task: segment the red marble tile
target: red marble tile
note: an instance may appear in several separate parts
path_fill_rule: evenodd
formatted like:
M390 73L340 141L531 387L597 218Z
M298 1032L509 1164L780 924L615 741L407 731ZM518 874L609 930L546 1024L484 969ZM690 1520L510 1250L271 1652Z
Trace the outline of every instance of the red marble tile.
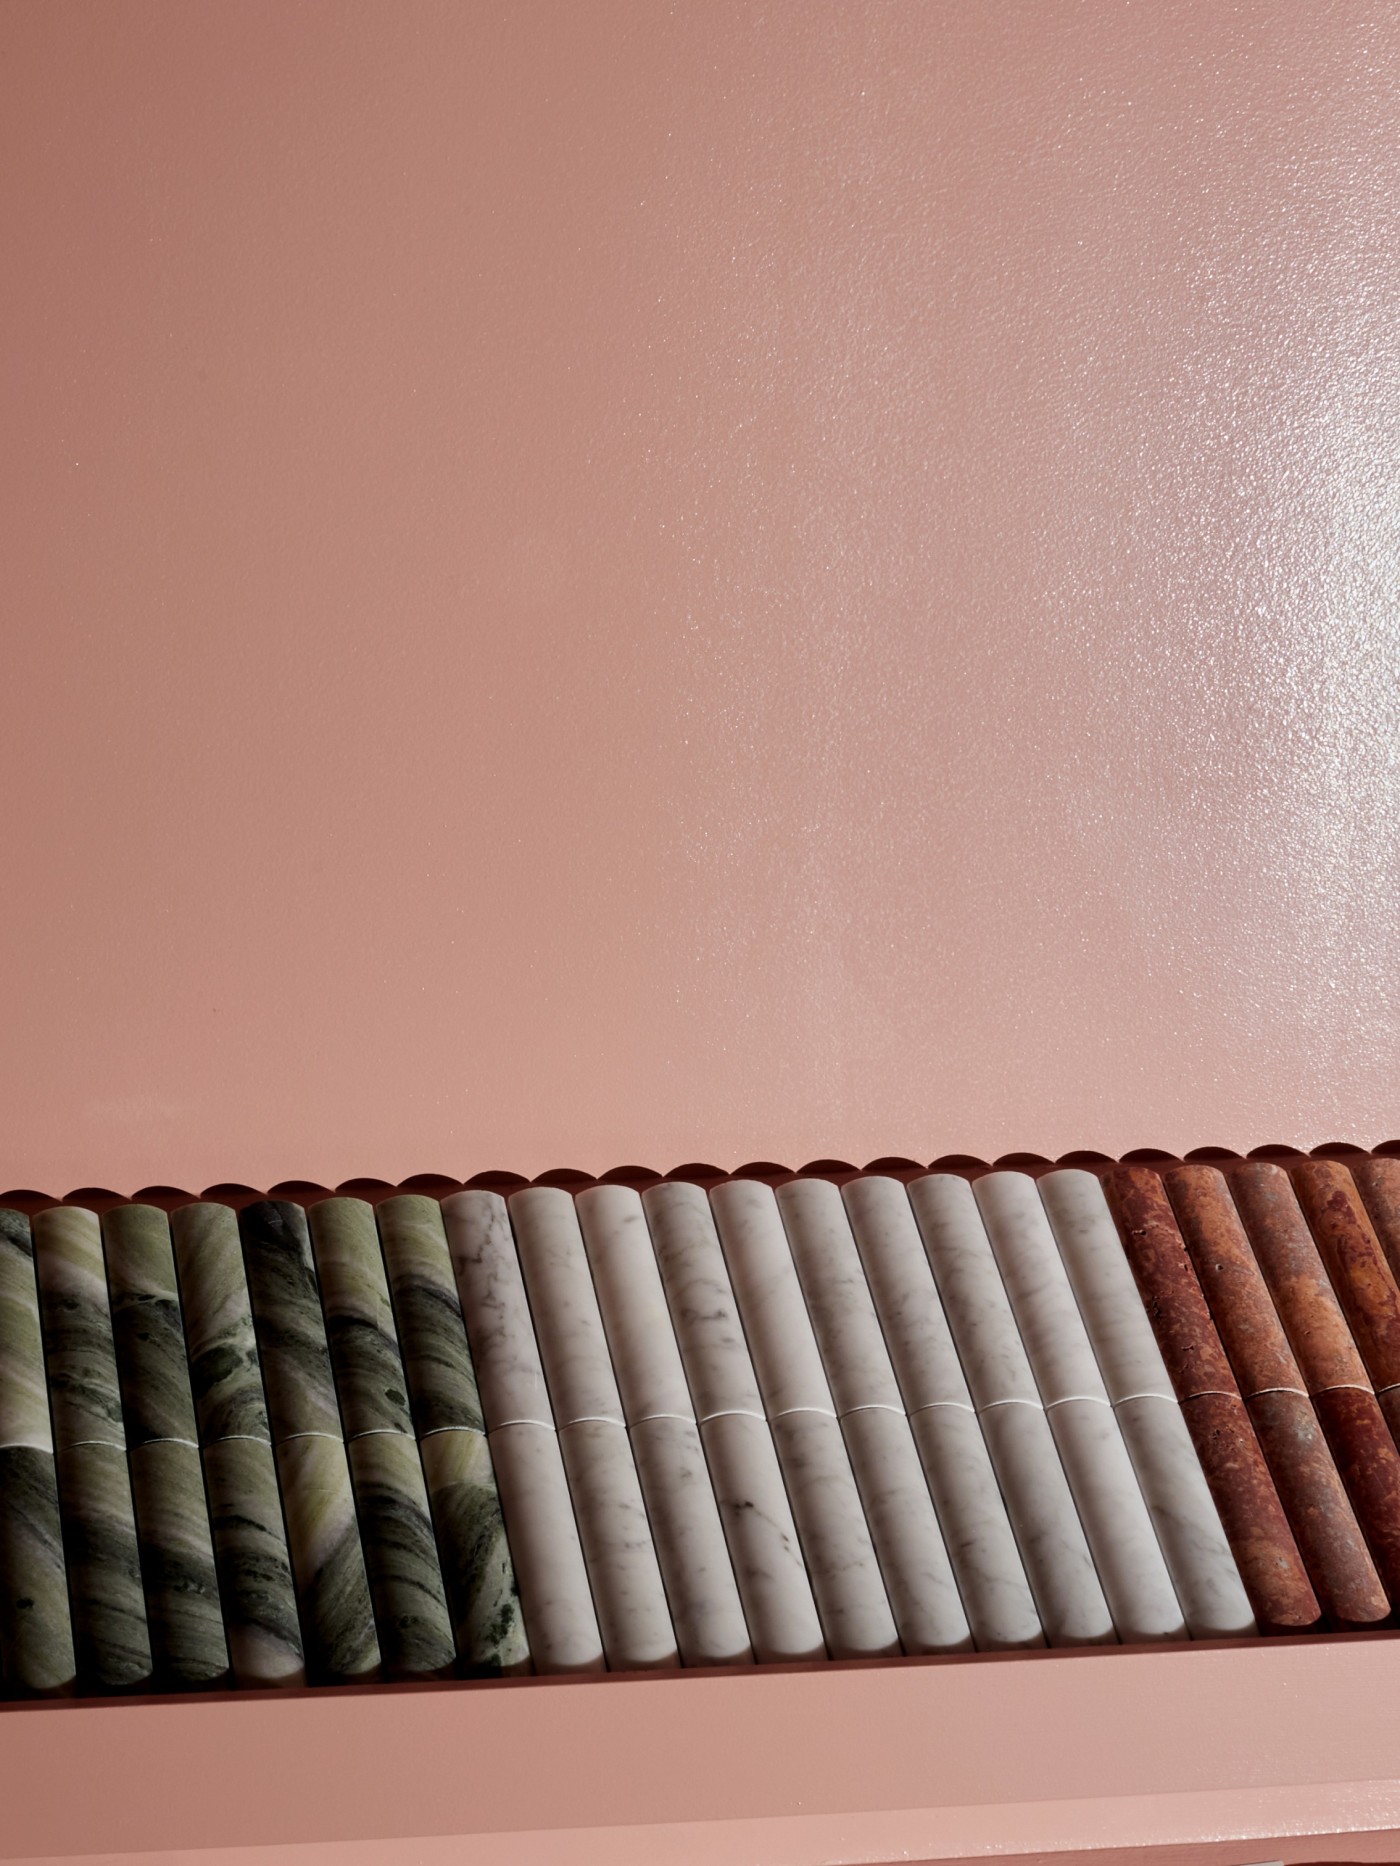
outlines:
M1400 1383L1400 1290L1371 1224L1360 1194L1346 1167L1332 1160L1311 1160L1292 1169L1296 1192L1375 1388L1379 1389Z
M1238 1396L1238 1389L1159 1174L1145 1165L1119 1165L1104 1176L1103 1186L1168 1371L1181 1400L1212 1392Z
M1373 1156L1352 1161L1350 1169L1393 1274L1400 1280L1400 1158Z
M1313 1404L1370 1550L1379 1575L1394 1608L1400 1605L1400 1456L1380 1407L1371 1392L1342 1386L1316 1395Z

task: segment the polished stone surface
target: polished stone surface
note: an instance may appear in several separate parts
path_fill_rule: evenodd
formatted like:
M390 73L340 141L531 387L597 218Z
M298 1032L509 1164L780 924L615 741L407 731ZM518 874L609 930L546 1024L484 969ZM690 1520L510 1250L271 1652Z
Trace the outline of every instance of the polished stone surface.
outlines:
M276 1461L310 1683L369 1680L379 1676L380 1656L345 1447L339 1438L310 1435L287 1439L276 1448Z
M419 1449L432 1512L437 1547L460 1673L473 1676L525 1673L531 1669L529 1643L489 1445L483 1433L463 1428L446 1428L421 1439Z
M810 1410L835 1415L835 1404L822 1362L774 1192L758 1180L732 1180L713 1187L710 1199L730 1280L769 1420L791 1411Z
M264 1388L274 1443L308 1432L341 1438L342 1428L306 1218L303 1208L286 1200L251 1203L239 1213L239 1226Z
M232 1674L239 1687L258 1688L301 1685L306 1682L305 1658L274 1454L267 1443L248 1438L226 1438L204 1448L203 1460L213 1545Z
M208 1446L227 1438L254 1438L270 1444L271 1436L237 1219L231 1208L215 1202L201 1202L178 1208L170 1217L172 1243L177 1267L190 1374L201 1443Z
M450 1676L455 1662L455 1646L418 1446L413 1436L375 1431L352 1439L346 1449L385 1678L420 1678Z
M842 1416L857 1407L882 1406L903 1414L904 1404L840 1190L828 1181L797 1178L778 1189L777 1202L836 1408Z
M0 1449L15 1447L50 1453L53 1447L30 1224L24 1213L0 1207Z
M552 1427L526 1422L500 1427L490 1435L491 1456L502 1504L534 1670L543 1674L605 1671L607 1663L557 1434Z
M972 1190L1044 1405L1086 1399L1107 1401L1107 1391L1035 1180L1018 1172L991 1172L977 1179Z
M642 1200L697 1420L732 1413L764 1417L763 1401L709 1201L701 1188L681 1181L649 1187Z
M81 1208L59 1206L39 1213L31 1220L54 1444L60 1452L68 1447L96 1443L124 1449L125 1435L99 1221L93 1213Z
M690 1419L652 1415L630 1428L632 1449L682 1663L688 1666L751 1663L753 1649L698 1427Z
M612 1421L587 1419L559 1428L559 1443L609 1670L643 1670L679 1665L679 1649L626 1427Z
M0 1676L9 1695L60 1694L72 1689L76 1673L53 1453L23 1443L0 1446Z
M486 1422L492 1430L509 1424L530 1423L553 1427L554 1418L507 1207L500 1195L475 1189L450 1196L441 1203L448 1245Z
M694 1421L693 1406L640 1194L630 1187L598 1184L579 1193L576 1208L625 1415L630 1426L654 1417Z
M412 1433L413 1429L396 1325L372 1206L360 1199L336 1197L318 1201L307 1214L321 1303L345 1438L372 1432Z
M153 1667L127 1458L123 1448L104 1443L81 1443L57 1453L58 1488L78 1685L83 1692L116 1692L150 1685Z
M507 1201L555 1422L561 1428L582 1420L602 1420L623 1424L622 1403L577 1214L570 1194L557 1187L532 1187L515 1194Z
M978 1410L1010 1399L1040 1404L1040 1395L972 1189L960 1176L937 1174L918 1178L909 1185L909 1196L968 1384Z
M200 1454L194 1445L167 1440L146 1442L130 1451L129 1465L156 1688L216 1689L227 1679L229 1660Z
M1400 1384L1400 1288L1383 1252L1359 1192L1346 1168L1334 1160L1308 1160L1291 1171L1294 1187L1376 1390Z
M484 1431L485 1423L439 1202L423 1195L401 1194L380 1202L375 1211L392 1301L415 1428L420 1436L455 1428Z
M1370 1392L1340 1386L1314 1395L1312 1403L1393 1610L1400 1607L1400 1455L1378 1402Z
M176 1439L195 1444L197 1432L175 1262L167 1214L152 1205L134 1204L115 1207L100 1220L127 1442L132 1448L153 1440Z
M1373 1227L1394 1275L1400 1279L1400 1159L1382 1156L1350 1160L1349 1169L1364 1202Z
M849 1181L842 1192L860 1258L906 1409L911 1415L930 1405L958 1405L972 1411L972 1400L905 1186L898 1180L880 1176L865 1176Z

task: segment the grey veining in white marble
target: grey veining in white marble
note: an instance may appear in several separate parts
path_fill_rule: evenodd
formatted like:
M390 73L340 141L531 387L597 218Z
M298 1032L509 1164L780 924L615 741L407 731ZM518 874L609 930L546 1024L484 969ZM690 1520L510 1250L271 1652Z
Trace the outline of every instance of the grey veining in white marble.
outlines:
M940 1404L962 1405L971 1411L973 1403L905 1187L899 1180L873 1174L849 1181L841 1192L861 1261L907 1411L912 1414L926 1406Z
M978 1410L1012 1399L1040 1403L1040 1395L971 1186L960 1177L934 1173L912 1181L909 1196L969 1387Z
M747 1413L762 1418L765 1410L708 1198L701 1188L681 1181L654 1185L643 1194L643 1206L698 1421L725 1413Z
M900 1652L899 1637L839 1423L832 1415L803 1410L784 1413L770 1423L829 1653L836 1659L891 1656Z
M443 1219L486 1423L491 1430L519 1422L553 1427L554 1420L539 1349L506 1204L497 1193L472 1188L445 1198L442 1204Z
M1050 1646L1117 1643L1115 1627L1045 1414L1038 1403L1009 1403L989 1407L979 1418Z
M1081 1169L1062 1169L1042 1176L1037 1187L1093 1346L1108 1395L1115 1403L1134 1396L1153 1395L1176 1402L1176 1396L1098 1177Z
M777 1201L808 1312L837 1409L841 1415L857 1407L884 1406L903 1414L904 1405L839 1188L825 1180L798 1178L778 1189Z
M744 1412L712 1415L699 1428L724 1531L756 1658L761 1663L812 1661L828 1656L798 1533L767 1421Z
M654 1415L631 1427L632 1447L682 1661L687 1666L751 1663L753 1650L699 1432L692 1420Z
M603 1420L623 1424L622 1404L573 1197L559 1187L530 1187L512 1195L507 1202L556 1424L560 1428L580 1420Z
M560 1428L559 1441L601 1635L609 1669L630 1671L679 1665L679 1651L647 1513L626 1428L610 1420L584 1419Z
M733 1288L770 1420L793 1410L813 1410L835 1415L835 1407L773 1190L757 1180L731 1180L713 1188L710 1196Z
M626 1417L630 1426L652 1417L694 1421L694 1410L641 1199L637 1190L619 1185L595 1185L579 1193L576 1207Z
M992 1172L976 1180L973 1191L1042 1400L1047 1406L1063 1401L1086 1398L1107 1401L1107 1392L1045 1211L1031 1176L1016 1172Z
M1114 1410L1192 1638L1200 1639L1248 1636L1258 1629L1177 1399L1147 1396L1123 1400Z
M879 1406L854 1410L843 1415L841 1426L902 1648L910 1655L973 1649L972 1636L908 1420L904 1414Z
M1045 1643L1040 1618L977 1416L965 1406L936 1404L913 1414L910 1425L941 1525L944 1540L977 1648L985 1651L1042 1647Z
M491 1455L534 1668L539 1674L606 1670L603 1646L557 1435L552 1427L522 1423L500 1427L490 1434Z
M1186 1623L1126 1446L1111 1408L1106 1401L1068 1400L1048 1409L1050 1425L1118 1635L1124 1643L1134 1644L1187 1638Z

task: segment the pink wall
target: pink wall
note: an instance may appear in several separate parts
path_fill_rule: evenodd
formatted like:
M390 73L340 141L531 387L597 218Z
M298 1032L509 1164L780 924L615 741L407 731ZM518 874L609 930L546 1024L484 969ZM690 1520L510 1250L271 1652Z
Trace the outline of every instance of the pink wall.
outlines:
M1400 12L1376 3L882 0L586 0L9 0L0 13L0 248L5 256L3 927L4 1185L243 1180L774 1157L1385 1138L1399 1132L1397 538L1400 405Z

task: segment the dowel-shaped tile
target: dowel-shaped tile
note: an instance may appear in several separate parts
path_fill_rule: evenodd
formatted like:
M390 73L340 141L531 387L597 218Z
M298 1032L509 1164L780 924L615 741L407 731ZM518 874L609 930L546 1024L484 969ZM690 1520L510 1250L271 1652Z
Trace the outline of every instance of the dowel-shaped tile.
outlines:
M412 1435L376 1430L354 1438L346 1446L384 1676L399 1679L446 1677L453 1671L456 1652L418 1446Z
M958 1405L972 1410L972 1400L905 1187L899 1180L873 1175L850 1180L842 1190L857 1249L907 1413L912 1415L930 1405Z
M54 1453L20 1442L0 1447L0 1672L11 1695L53 1695L71 1692L77 1677L58 1498Z
M379 1203L376 1215L415 1426L420 1438L448 1429L486 1429L440 1207L436 1201L423 1195L401 1194Z
M275 1450L291 1564L296 1585L308 1674L312 1683L371 1681L380 1674L380 1656L345 1447L339 1438L310 1434L284 1439Z
M1350 1165L1352 1177L1361 1195L1373 1227L1393 1275L1400 1279L1400 1160L1382 1155L1353 1160Z
M882 1406L903 1414L903 1401L840 1190L828 1181L796 1178L778 1190L777 1202L805 1303L838 1413L845 1414L859 1407Z
M624 1426L609 1420L583 1419L559 1428L559 1443L609 1670L633 1671L679 1665L679 1651L631 1447Z
M433 1432L420 1441L420 1452L434 1523L438 1553L460 1670L469 1677L529 1672L531 1668L528 1639L489 1446L484 1435L466 1428L447 1428Z
M100 1220L127 1442L132 1449L153 1440L198 1441L170 1225L165 1213L150 1205L132 1204L114 1207Z
M413 1433L413 1429L397 1333L372 1205L357 1198L336 1197L318 1201L307 1213L319 1293L344 1434L348 1441L367 1433Z
M449 1249L486 1423L491 1430L517 1423L555 1425L540 1353L506 1205L501 1196L478 1188L450 1196L441 1204Z
M56 1450L96 1443L124 1449L126 1444L99 1219L86 1209L59 1206L44 1210L31 1221L54 1443Z
M490 1435L493 1466L500 1492L534 1669L544 1674L606 1670L606 1661L557 1434L552 1426L523 1423L500 1427Z
M27 1448L51 1454L53 1445L30 1222L22 1213L0 1207L0 1448Z
M202 1456L218 1582L232 1673L238 1686L257 1689L298 1686L307 1682L304 1652L274 1456L268 1443L249 1437L228 1437L205 1446Z
M1355 1183L1343 1165L1332 1160L1310 1160L1291 1171L1295 1189L1376 1391L1400 1385L1400 1288L1383 1252Z
M1238 1397L1238 1388L1177 1224L1171 1203L1158 1175L1142 1166L1121 1166L1105 1174L1104 1189L1159 1348L1180 1400L1212 1393Z
M769 1420L798 1409L835 1415L835 1405L823 1366L773 1189L755 1180L732 1180L714 1187L710 1196L726 1264Z
M1072 1167L1045 1174L1036 1184L1110 1399L1116 1404L1130 1398L1153 1396L1174 1400L1176 1396L1101 1185L1096 1175Z
M228 1207L211 1201L178 1208L169 1218L200 1442L207 1447L226 1439L246 1438L272 1442L236 1214Z
M602 1420L623 1424L622 1405L573 1198L558 1187L530 1187L510 1197L508 1206L555 1421L560 1428L580 1420Z
M698 1422L726 1413L745 1413L763 1419L763 1402L709 1201L701 1188L680 1181L656 1185L643 1194L643 1205Z
M694 1411L640 1195L633 1188L598 1184L579 1193L576 1208L610 1353L628 1425L656 1417L694 1421Z
M629 1433L682 1663L690 1667L752 1662L754 1654L698 1428L690 1419L658 1414L639 1421Z
M1036 1184L1028 1175L1014 1172L993 1172L982 1176L973 1187L974 1197L1043 1403L1049 1405L1083 1398L1107 1402L1107 1391Z
M145 1687L151 1683L153 1668L127 1458L124 1447L90 1441L67 1445L57 1453L57 1479L78 1686L86 1692L105 1694Z
M935 1174L914 1180L909 1187L909 1197L972 1396L979 1410L1009 1401L1023 1401L1039 1408L1041 1398L971 1186L958 1176Z
M1400 1456L1379 1405L1371 1391L1339 1386L1315 1395L1312 1403L1392 1608L1400 1607Z
M200 1452L195 1445L177 1440L148 1440L130 1450L129 1463L151 1648L157 1683L176 1689L213 1690L224 1682L230 1668Z
M275 1443L303 1434L319 1434L340 1440L342 1429L305 1212L290 1201L258 1201L239 1213L239 1227L269 1418Z

